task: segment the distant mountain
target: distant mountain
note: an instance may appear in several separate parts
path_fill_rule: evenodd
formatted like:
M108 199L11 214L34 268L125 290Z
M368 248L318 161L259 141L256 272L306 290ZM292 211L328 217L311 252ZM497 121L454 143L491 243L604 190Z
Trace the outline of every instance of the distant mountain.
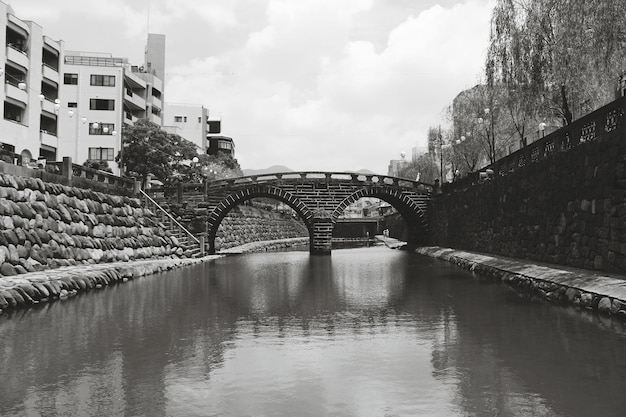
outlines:
M244 176L269 174L274 173L294 172L293 170L287 167L280 165L276 165L263 169L243 169Z
M368 169L361 169L355 172L362 174L366 174L371 175L376 174L376 173Z

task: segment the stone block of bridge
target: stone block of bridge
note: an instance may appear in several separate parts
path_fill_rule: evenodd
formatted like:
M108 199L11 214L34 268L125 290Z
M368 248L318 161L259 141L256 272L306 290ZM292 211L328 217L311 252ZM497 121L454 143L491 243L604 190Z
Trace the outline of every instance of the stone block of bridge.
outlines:
M331 255L332 243L333 223L331 218L314 218L312 221L312 234L310 242L310 253L314 255Z

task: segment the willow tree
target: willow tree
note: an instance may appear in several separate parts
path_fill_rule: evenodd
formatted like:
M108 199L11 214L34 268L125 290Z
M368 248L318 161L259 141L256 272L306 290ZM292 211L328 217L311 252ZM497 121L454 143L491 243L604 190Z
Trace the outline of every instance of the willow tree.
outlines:
M626 62L626 0L497 0L492 16L490 40L486 66L486 76L490 85L503 84L509 94L506 102L519 134L523 137L528 124L544 117L558 117L566 124L613 99L617 77L622 73Z

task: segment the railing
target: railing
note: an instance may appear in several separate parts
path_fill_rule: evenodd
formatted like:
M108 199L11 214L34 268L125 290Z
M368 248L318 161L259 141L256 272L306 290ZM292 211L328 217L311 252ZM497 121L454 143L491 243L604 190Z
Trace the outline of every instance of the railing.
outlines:
M605 139L621 135L626 135L626 125L624 116L626 112L626 97L622 97L578 119L569 125L565 126L484 168L479 172L473 172L453 182L443 186L443 191L457 191L468 187L492 176L504 176L526 166L545 159L559 152L563 152L587 142Z
M78 178L89 180L113 187L122 189L126 191L134 191L135 187L135 180L131 178L120 177L108 172L94 169L71 163L71 170L64 166L64 162L46 162L46 171L61 175L72 181Z
M26 56L28 56L27 50L25 47L12 44L13 43L8 43L7 46L12 49Z
M204 242L195 237L193 234L180 223L166 210L161 206L145 192L141 189L140 192L141 196L151 205L155 208L183 233L196 244L199 246L201 252L201 256L203 256L205 251Z
M275 173L263 174L217 180L207 182L207 188L211 189L220 188L226 188L254 183L265 183L279 181L310 182L316 182L349 181L354 184L363 185L384 185L404 188L429 193L433 191L433 187L431 184L395 177L372 174L309 171L307 172L297 172Z

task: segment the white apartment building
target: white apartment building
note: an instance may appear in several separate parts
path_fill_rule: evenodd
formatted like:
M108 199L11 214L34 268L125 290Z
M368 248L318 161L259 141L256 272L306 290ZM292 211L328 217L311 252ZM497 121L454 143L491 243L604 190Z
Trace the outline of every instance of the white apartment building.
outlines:
M148 71L145 66L131 66L126 58L117 58L107 53L74 52L66 51L64 56L63 81L60 96L59 124L60 128L59 153L63 156L71 156L74 163L81 164L88 160L107 161L114 173L119 174L119 168L115 160L121 148L122 128L132 125L139 119L147 119L162 127L162 111L163 81L155 75L155 71Z
M60 109L59 96L61 82L62 60L64 45L62 41L56 41L44 35L42 27L33 22L19 19L9 5L0 1L0 45L4 46L0 51L0 78L4 81L0 96L3 117L0 121L0 158L12 162L16 161L26 164L40 158L56 161L59 157L58 149L59 145L59 126L58 113Z
M206 154L207 146L207 135L209 111L203 105L170 103L165 104L163 124L170 132L175 133L195 144L199 151Z

